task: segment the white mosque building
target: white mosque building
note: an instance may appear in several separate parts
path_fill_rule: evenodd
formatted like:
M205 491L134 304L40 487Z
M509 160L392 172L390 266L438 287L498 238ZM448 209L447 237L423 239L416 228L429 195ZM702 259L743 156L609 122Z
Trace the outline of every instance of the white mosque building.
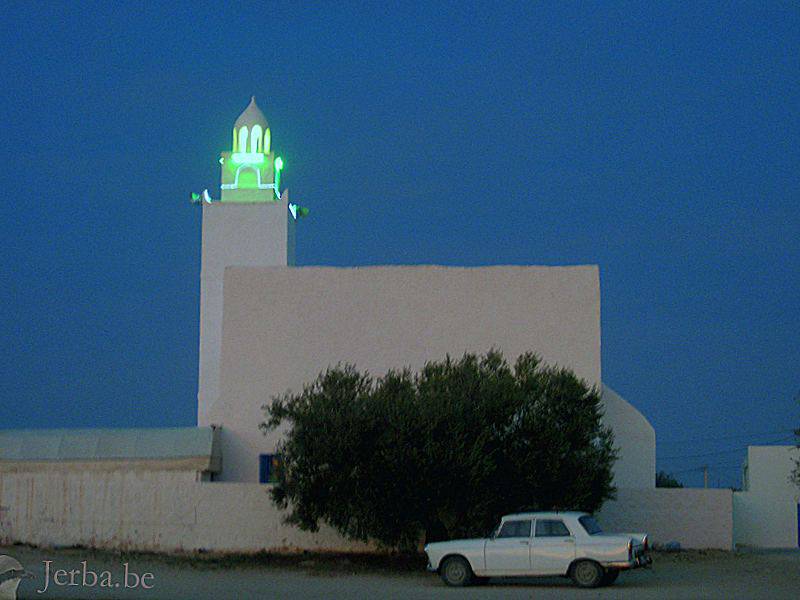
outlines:
M526 351L536 351L546 362L570 368L592 385L602 386L599 275L597 266L555 267L496 267L462 268L431 266L401 266L361 268L293 267L296 211L278 187L281 161L271 152L269 124L253 99L234 124L232 151L221 154L221 200L203 202L200 363L198 402L198 426L216 426L221 433L222 463L219 481L266 481L278 434L266 438L256 426L263 418L262 404L288 390L298 391L328 366L346 361L377 375L402 366L421 368L426 361L497 348L512 360ZM630 404L605 387L605 422L614 429L621 456L615 468L615 485L622 487L654 488L655 477L655 432L643 416Z
M568 367L590 384L603 388L604 420L613 430L620 455L614 470L619 499L604 507L603 514L612 522L656 531L656 538L677 535L691 546L695 531L676 522L683 510L708 521L708 514L723 513L695 544L705 547L731 547L730 490L696 490L698 495L677 502L671 491L655 489L655 430L630 403L602 384L599 268L594 265L556 267L504 266L471 268L432 266L399 266L344 268L294 266L295 227L306 210L292 203L279 181L283 162L273 151L269 124L253 98L233 126L231 149L220 155L221 180L219 200L207 191L192 196L202 209L198 420L196 428L0 431L0 541L163 550L358 549L327 528L313 535L285 524L267 494L279 431L266 436L259 430L266 401L289 390L298 391L330 365L347 362L376 375L405 365L417 370L427 361L498 348L510 359L530 350L550 364ZM625 516L634 506L638 512L632 521Z

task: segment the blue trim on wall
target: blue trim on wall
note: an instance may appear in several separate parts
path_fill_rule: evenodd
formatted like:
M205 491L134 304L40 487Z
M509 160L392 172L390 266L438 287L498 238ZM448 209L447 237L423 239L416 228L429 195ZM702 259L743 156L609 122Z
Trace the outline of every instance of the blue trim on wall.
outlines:
M269 454L259 454L259 483L264 484L269 483L270 475L270 469L272 456Z
M278 480L278 471L280 464L280 454L259 454L259 482L263 484L272 483L276 483Z

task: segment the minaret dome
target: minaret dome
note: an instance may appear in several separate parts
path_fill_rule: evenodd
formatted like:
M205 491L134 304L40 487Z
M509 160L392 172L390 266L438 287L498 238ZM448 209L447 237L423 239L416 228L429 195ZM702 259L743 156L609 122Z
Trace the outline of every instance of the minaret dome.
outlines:
M249 104L236 120L233 130L233 143L232 152L245 153L255 153L270 154L270 132L267 120L256 103L255 96L252 96Z

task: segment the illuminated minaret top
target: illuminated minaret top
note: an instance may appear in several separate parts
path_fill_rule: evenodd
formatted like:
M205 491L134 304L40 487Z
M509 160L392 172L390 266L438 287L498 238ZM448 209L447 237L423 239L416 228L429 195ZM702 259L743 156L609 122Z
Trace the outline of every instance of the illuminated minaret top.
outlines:
M231 152L222 152L220 159L221 169L221 202L276 202L279 198L280 172L283 166L281 157L275 158L271 148L271 135L267 119L257 105L253 95L249 104L236 120L233 128Z

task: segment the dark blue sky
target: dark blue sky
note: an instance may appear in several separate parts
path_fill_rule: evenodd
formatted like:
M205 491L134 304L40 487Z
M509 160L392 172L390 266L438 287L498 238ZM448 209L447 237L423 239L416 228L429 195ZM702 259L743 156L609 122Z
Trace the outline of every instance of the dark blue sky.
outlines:
M660 466L697 485L700 475L683 471L709 463L712 483L734 483L746 443L779 440L800 423L800 238L800 9L793 3L703 3L702 7L652 3L454 4L342 5L164 3L163 7L26 3L4 5L0 31L3 190L0 389L5 427L192 425L196 418L200 212L188 202L189 191L218 187L218 153L228 148L232 123L254 93L270 122L274 147L286 160L284 179L295 199L313 210L298 231L298 264L599 264L602 274L603 378L647 415L658 433Z

